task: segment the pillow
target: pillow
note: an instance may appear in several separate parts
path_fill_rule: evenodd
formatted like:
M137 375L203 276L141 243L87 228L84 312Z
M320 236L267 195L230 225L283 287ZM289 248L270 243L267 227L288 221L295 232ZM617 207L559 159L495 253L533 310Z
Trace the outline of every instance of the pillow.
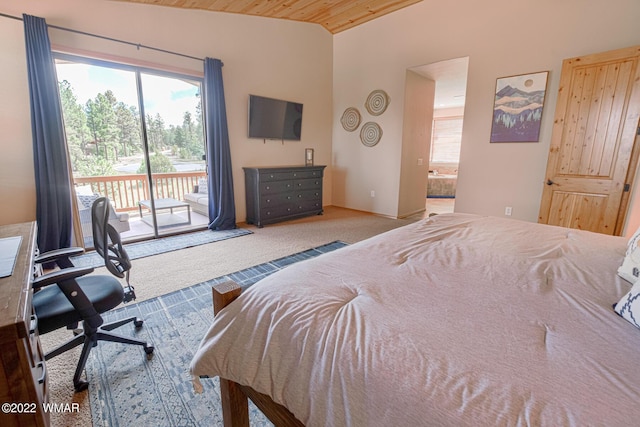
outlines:
M208 182L206 178L199 178L198 181L198 193L204 194L208 194Z
M77 195L92 195L94 194L92 188L90 184L86 184L88 185L80 185L75 187L76 196Z
M635 282L635 283L629 292L623 297L622 297L618 303L614 305L614 311L622 317L640 329L640 280Z
M79 204L79 208L82 207L87 208L91 208L93 203L93 202L100 196L96 194L93 194L89 195L77 195L78 200Z
M618 275L632 284L636 282L640 275L640 250L638 247L638 243L640 243L640 229L638 229L630 239L628 243L624 259L622 264L618 269Z

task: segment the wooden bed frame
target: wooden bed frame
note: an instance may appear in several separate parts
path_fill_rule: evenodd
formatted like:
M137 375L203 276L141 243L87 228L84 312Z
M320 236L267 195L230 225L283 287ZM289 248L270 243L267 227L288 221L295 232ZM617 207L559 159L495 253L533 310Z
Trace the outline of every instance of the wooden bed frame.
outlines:
M224 427L249 427L248 398L256 405L275 426L305 426L287 408L273 401L269 396L257 392L251 388L220 377L220 391L222 403ZM231 280L212 286L214 315L235 300L242 292L241 286Z

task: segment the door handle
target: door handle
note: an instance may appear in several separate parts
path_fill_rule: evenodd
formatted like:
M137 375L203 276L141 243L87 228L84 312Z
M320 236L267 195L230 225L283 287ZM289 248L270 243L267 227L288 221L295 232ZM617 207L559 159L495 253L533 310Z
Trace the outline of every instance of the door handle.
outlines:
M546 182L546 185L550 186L555 184L558 185L550 179L549 178Z

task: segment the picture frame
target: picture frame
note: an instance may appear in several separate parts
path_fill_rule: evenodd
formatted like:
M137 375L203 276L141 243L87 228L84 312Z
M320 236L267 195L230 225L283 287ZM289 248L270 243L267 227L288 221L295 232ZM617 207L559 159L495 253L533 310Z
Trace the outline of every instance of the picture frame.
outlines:
M310 148L306 148L305 151L305 166L313 166L314 164L314 149Z
M498 78L496 82L490 143L506 142L539 142L541 122L547 85L549 71L539 72Z

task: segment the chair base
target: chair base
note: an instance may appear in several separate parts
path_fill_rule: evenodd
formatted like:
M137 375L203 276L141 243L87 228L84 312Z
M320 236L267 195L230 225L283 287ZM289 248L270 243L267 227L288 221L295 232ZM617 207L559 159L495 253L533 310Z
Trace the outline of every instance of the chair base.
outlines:
M103 325L98 328L93 330L84 324L84 330L60 346L45 354L45 361L57 356L82 344L83 346L73 379L75 392L85 391L90 383L80 378L85 367L91 348L97 346L99 341L108 341L142 346L148 358L152 357L154 349L152 345L144 341L122 336L111 332L110 331L128 323L134 323L136 328L142 327L143 323L142 319L135 317L124 319Z

